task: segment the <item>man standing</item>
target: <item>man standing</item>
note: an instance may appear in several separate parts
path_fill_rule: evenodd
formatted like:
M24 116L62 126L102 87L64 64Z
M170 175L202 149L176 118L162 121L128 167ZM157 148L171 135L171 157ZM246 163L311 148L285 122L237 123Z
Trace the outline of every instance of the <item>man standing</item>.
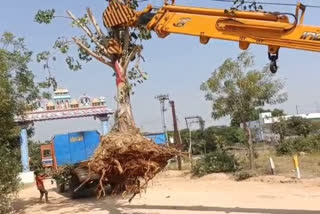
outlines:
M35 178L38 191L39 189L40 195L40 202L42 202L43 195L45 195L45 198L47 204L48 202L48 192L45 188L43 181L44 180L46 176L41 176L40 177L39 172L37 169L34 173L36 177Z

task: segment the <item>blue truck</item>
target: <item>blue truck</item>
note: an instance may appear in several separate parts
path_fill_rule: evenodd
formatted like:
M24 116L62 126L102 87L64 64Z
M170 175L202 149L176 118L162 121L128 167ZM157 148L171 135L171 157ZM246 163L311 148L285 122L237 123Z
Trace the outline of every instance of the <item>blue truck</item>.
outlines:
M56 180L57 188L59 192L64 192L67 185L71 198L76 198L81 195L86 191L91 189L97 185L99 177L98 175L90 175L90 181L85 185L78 191L74 191L83 181L87 180L88 176L88 168L86 162L92 156L100 141L100 134L95 130L93 131L87 131L77 132L55 135L50 143L45 145L41 145L41 154L43 167L52 171L56 170L60 167L67 166L65 165L73 166L72 168L71 177L68 184L62 183Z
M41 145L41 151L42 163L43 167L51 171L58 170L59 167L62 167L67 165L72 166L71 178L67 184L56 181L58 192L64 192L67 188L71 198L76 198L80 196L94 188L98 183L99 179L99 175L90 175L90 181L88 182L82 187L78 191L74 191L82 182L88 179L89 172L88 167L86 163L91 157L99 144L100 140L100 135L98 131L95 130L91 131L85 131L62 134L55 135L49 144ZM158 144L165 144L165 135L162 133L145 133L144 136L152 140Z
M159 132L155 133L149 133L145 132L147 133L143 133L144 136L150 139L157 144L165 144L167 143L166 134L162 132L158 133Z

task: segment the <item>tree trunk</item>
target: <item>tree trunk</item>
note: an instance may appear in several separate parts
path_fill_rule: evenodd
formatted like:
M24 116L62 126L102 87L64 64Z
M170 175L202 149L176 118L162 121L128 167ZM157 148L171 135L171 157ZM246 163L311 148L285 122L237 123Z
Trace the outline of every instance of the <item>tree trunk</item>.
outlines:
M246 132L248 141L248 146L249 156L250 168L251 170L255 169L254 158L254 151L252 138L252 134L250 129L247 125L246 122L242 123L244 124L244 128Z
M282 132L280 132L280 142L281 144L284 140L284 136Z
M112 130L114 131L123 132L138 132L138 129L136 127L133 116L132 111L130 97L130 89L128 79L126 73L121 64L117 59L114 63L114 70L116 75L117 95L118 102L117 109L115 113L115 123Z

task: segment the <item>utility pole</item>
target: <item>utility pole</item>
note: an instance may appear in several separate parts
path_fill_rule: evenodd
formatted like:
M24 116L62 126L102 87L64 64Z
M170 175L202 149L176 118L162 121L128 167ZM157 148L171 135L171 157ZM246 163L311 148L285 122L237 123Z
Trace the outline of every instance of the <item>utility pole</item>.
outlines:
M175 105L173 100L169 101L169 102L172 109L173 124L174 128L174 142L176 146L177 146L180 151L181 147L181 138L180 133L178 129L177 120L175 110ZM181 158L179 155L177 158L178 165L178 169L180 170L182 169L181 162Z
M203 117L197 116L188 116L190 117L185 117L186 124L187 128L189 131L189 158L191 162L191 165L193 161L192 160L192 148L191 131L191 124L194 123L199 123L199 125L202 131L204 129L204 125L205 121L201 118ZM190 119L190 123L189 121Z
M165 101L170 99L168 95L164 95L162 94L155 97L156 100L157 98L160 102L160 106L162 121L163 132L165 133L167 143L168 145L168 138L167 129L166 125L165 112L167 109L165 107Z
M189 152L188 150L189 154L189 158L192 164L192 147L191 134L191 130L189 126L188 118L185 118L186 122L186 126L189 132Z

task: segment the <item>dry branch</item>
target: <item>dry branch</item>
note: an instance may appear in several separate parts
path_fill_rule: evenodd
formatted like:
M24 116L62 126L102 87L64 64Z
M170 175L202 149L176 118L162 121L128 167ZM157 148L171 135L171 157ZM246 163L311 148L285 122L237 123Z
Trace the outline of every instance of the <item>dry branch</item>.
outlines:
M110 59L111 59L111 57L108 53L106 48L102 45L94 35L87 25L81 23L77 17L75 17L71 11L67 11L67 13L70 17L71 18L76 22L87 35L97 46L97 47L103 51L104 55L105 56Z
M143 78L146 78L146 74L143 72L141 70L139 66L140 57L143 57L139 54L138 53L139 56L136 62L135 69L136 67L136 69Z
M95 27L96 31L100 37L104 37L105 36L102 31L98 24L97 23L97 22L90 8L87 8L87 12L89 19L93 25Z
M123 69L126 70L127 70L127 68L130 62L136 55L136 54L141 52L142 50L142 46L138 45L136 45L127 57L127 58L123 66Z
M88 26L85 25L80 22L78 18L74 16L72 12L68 10L67 13L72 20L74 20L74 22L80 26L90 38L94 37L93 33L91 31L88 27Z
M94 52L90 49L78 39L74 37L71 39L73 39L75 43L83 49L90 55L95 58L99 61L113 68L113 64L110 62L106 61L106 60L103 56L99 55L98 54Z

